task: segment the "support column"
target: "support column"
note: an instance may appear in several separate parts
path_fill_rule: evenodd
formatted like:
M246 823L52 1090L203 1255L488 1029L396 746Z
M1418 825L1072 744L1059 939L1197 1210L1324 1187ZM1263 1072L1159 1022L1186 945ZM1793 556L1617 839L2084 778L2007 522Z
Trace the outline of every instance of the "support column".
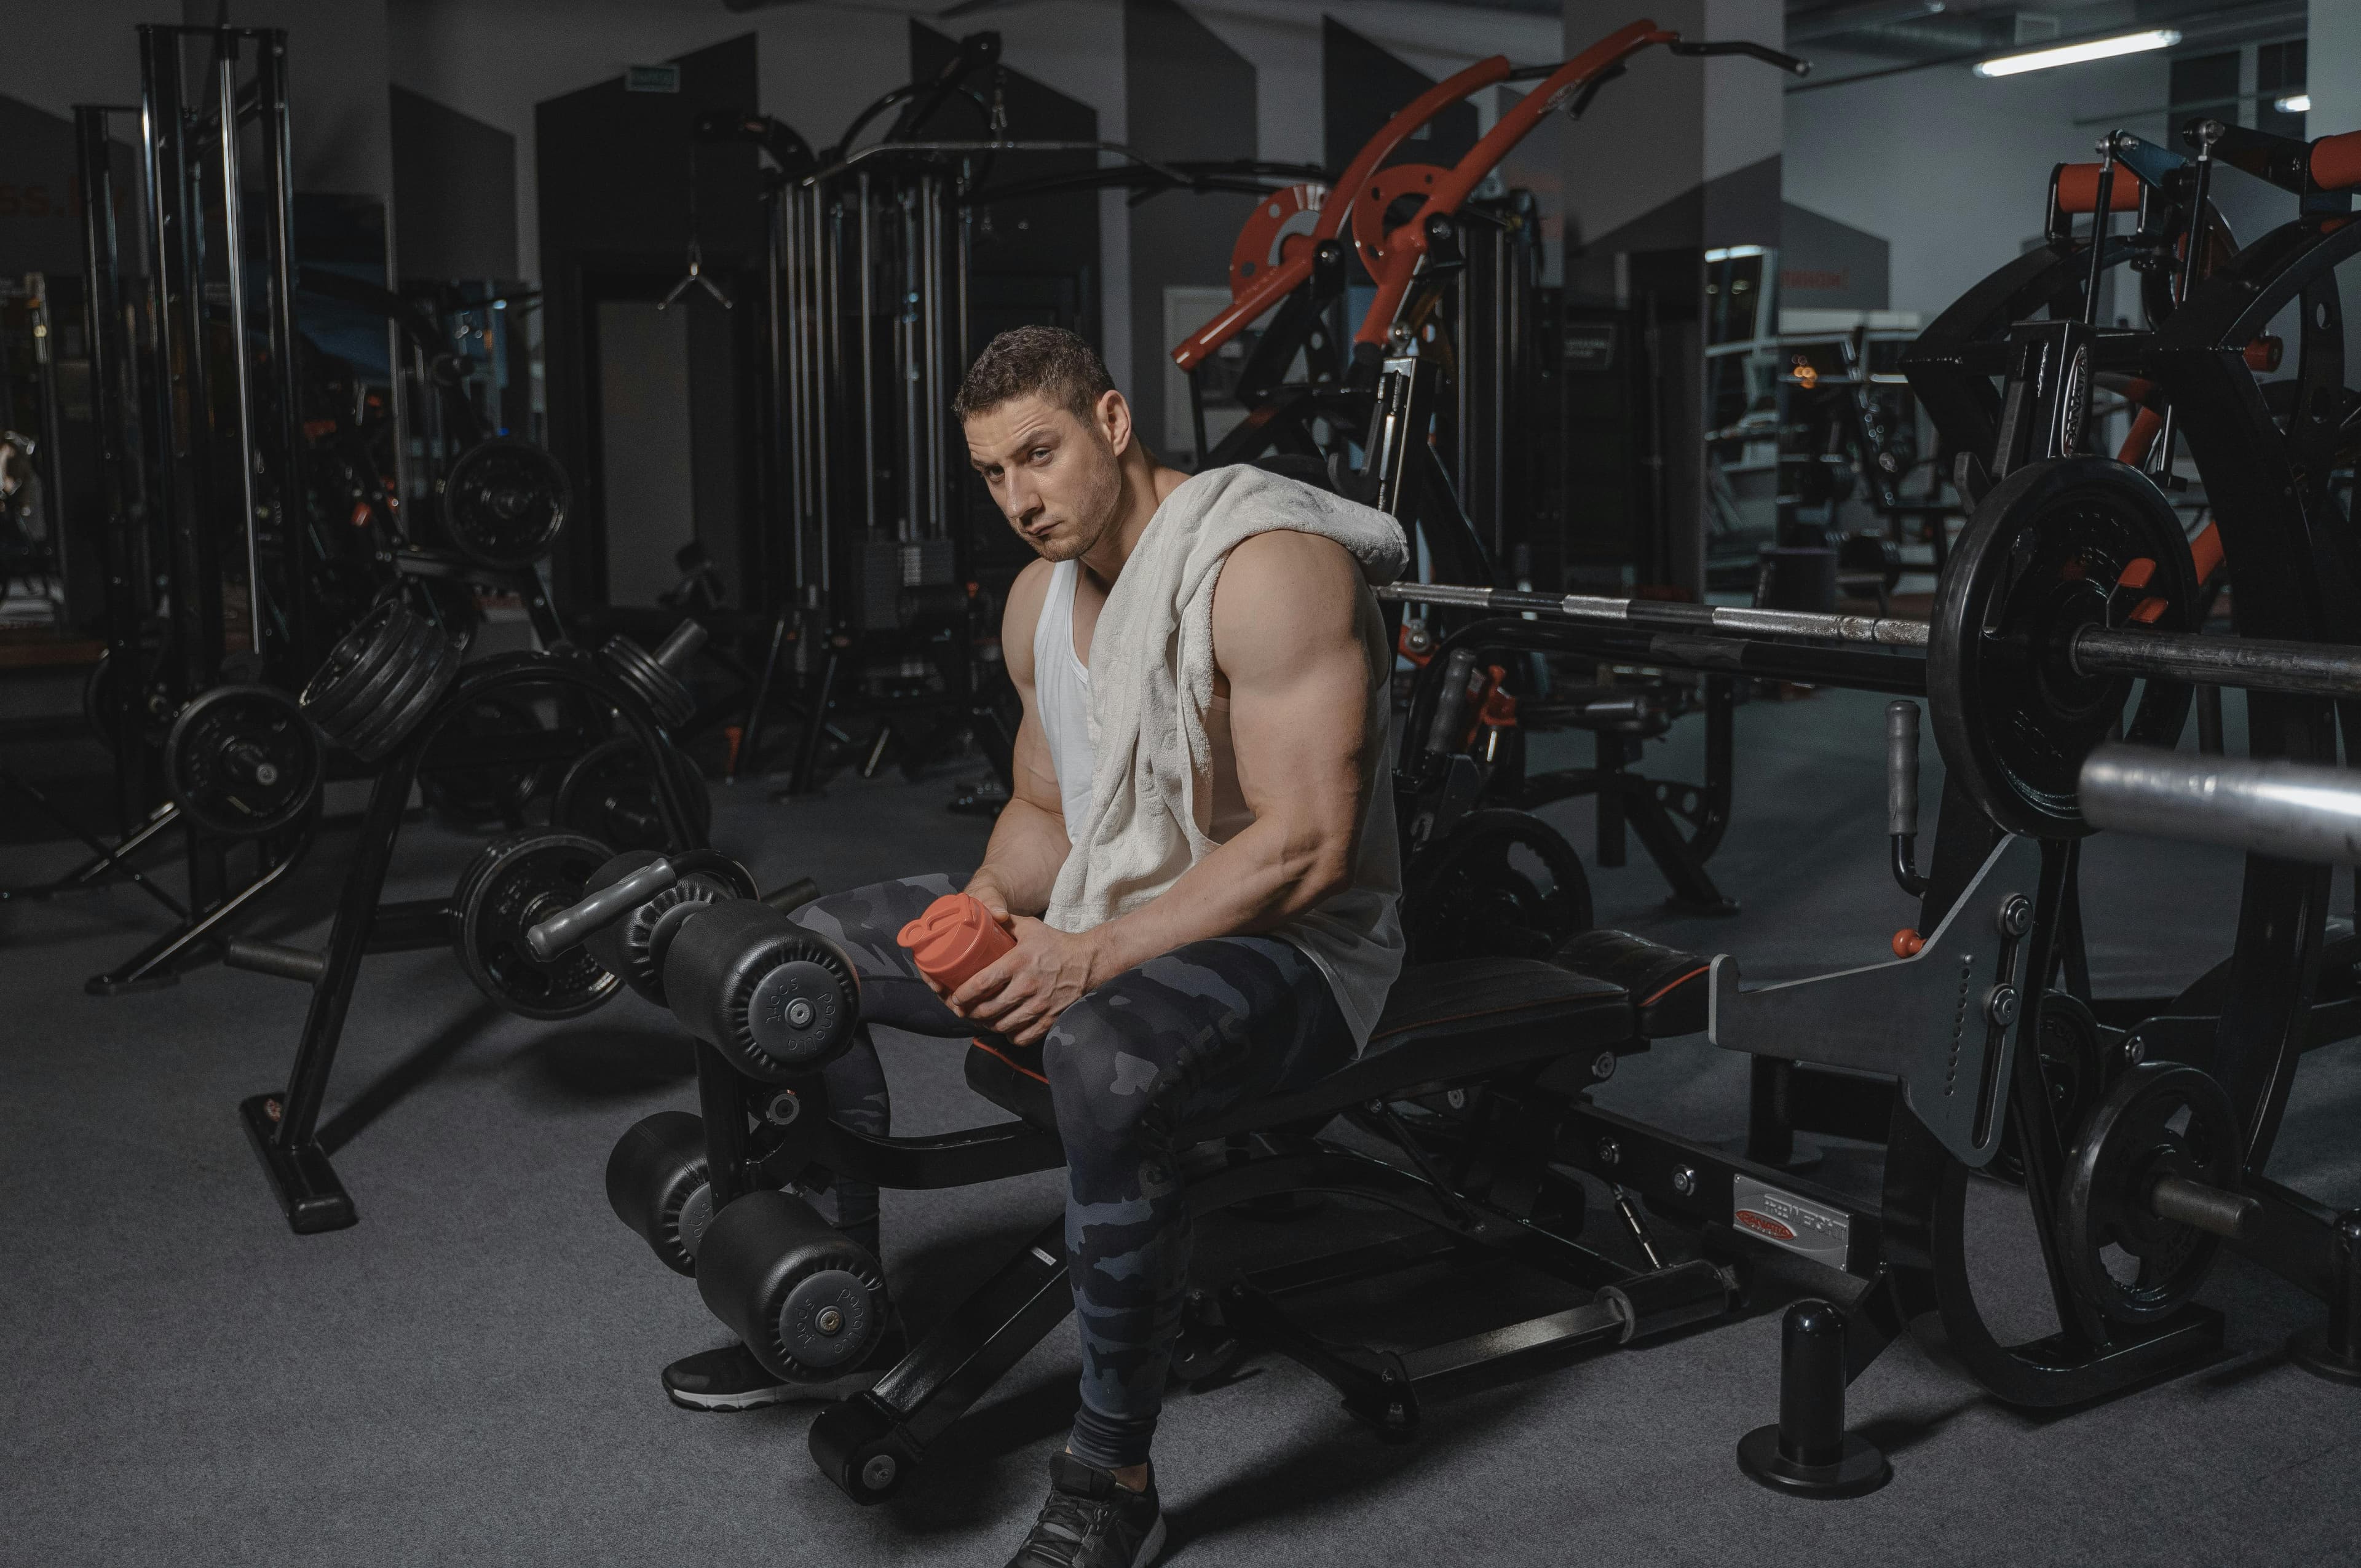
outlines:
M1707 385L1706 250L1760 245L1775 254L1780 236L1784 74L1757 61L1738 59L1685 60L1653 49L1632 60L1627 78L1607 85L1582 122L1565 130L1565 282L1570 298L1631 308L1636 346L1655 345L1663 482L1663 536L1637 565L1639 587L1670 587L1701 598L1705 580ZM1693 39L1749 38L1779 48L1784 37L1780 0L1664 0L1651 11L1659 24ZM1607 0L1565 0L1565 46L1568 57L1630 20L1629 11ZM1775 281L1775 265L1763 268L1765 282Z

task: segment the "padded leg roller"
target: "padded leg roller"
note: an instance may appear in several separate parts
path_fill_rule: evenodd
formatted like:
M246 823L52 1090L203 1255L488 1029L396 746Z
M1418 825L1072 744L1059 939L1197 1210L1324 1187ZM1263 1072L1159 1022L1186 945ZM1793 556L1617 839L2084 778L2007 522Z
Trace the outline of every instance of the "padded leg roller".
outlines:
M826 1381L858 1365L875 1347L886 1326L888 1309L883 1270L872 1255L837 1232L804 1201L783 1191L755 1191L728 1205L708 1226L696 1256L698 1288L708 1308L742 1340L768 1371L790 1382Z
M606 1190L613 1212L643 1239L665 1266L685 1276L696 1276L696 1257L713 1212L703 1120L682 1111L652 1114L626 1131L610 1154L606 1169Z
M1846 1385L1843 1313L1825 1300L1809 1299L1792 1304L1783 1321L1780 1420L1776 1425L1757 1429L1741 1439L1737 1454L1741 1470L1768 1488L1795 1496L1828 1499L1857 1497L1877 1489L1891 1479L1891 1467L1882 1452L1861 1437L1846 1433L1844 1411Z

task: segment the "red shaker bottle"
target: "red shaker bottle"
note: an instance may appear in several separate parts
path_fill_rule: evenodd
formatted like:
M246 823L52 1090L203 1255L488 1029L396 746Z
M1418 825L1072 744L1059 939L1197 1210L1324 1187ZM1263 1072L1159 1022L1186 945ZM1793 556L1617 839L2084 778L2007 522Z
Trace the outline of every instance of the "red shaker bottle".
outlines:
M897 935L897 943L911 951L914 962L936 985L952 992L1014 947L1014 939L980 901L965 894L950 894L935 900L918 918L906 925Z
M917 919L906 925L897 935L897 942L911 952L915 964L939 987L952 992L1014 947L1014 939L980 901L962 893L939 897ZM1024 1050L996 1037L994 1044L977 1038L971 1043L1031 1079L1047 1081L1038 1066L1038 1048Z

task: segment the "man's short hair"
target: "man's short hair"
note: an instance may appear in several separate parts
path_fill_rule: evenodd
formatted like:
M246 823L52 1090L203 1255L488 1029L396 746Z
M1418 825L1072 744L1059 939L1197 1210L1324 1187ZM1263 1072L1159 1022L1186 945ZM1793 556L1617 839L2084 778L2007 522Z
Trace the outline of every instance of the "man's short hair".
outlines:
M1071 411L1083 424L1090 422L1095 404L1115 385L1099 354L1082 336L1060 327L1027 324L1001 333L990 342L969 367L954 400L953 410L962 422L1012 399L1036 393Z

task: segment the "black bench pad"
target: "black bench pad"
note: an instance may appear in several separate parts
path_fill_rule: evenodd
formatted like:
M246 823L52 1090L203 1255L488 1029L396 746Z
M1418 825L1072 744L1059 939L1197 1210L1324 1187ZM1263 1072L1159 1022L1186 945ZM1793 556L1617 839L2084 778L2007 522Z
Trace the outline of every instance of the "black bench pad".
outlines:
M1251 1102L1184 1133L1189 1141L1320 1118L1368 1100L1488 1075L1516 1066L1611 1047L1630 1037L1633 1015L1624 988L1553 961L1488 957L1405 969L1363 1056L1351 1065L1306 1089ZM1037 1125L1055 1129L1049 1086L1041 1074L1038 1047L1007 1047L997 1042L968 1050L965 1073L972 1089Z
M1555 951L1554 960L1586 975L1614 982L1628 992L1637 1015L1637 1033L1643 1038L1655 1039L1701 1032L1708 1026L1710 960L1704 956L1673 948L1626 932L1597 928L1569 939Z

